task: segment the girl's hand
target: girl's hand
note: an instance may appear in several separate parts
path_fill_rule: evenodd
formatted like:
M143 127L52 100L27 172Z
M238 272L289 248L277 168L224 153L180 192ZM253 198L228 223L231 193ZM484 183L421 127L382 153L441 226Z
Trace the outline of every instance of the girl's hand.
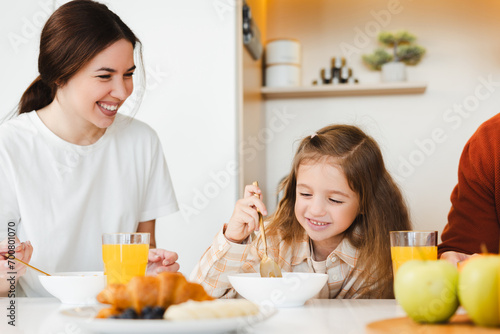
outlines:
M224 233L225 237L229 240L236 243L241 243L254 231L258 231L259 229L258 209L264 216L267 215L267 210L261 199L262 194L259 187L252 185L247 185L245 188L244 198L237 201L235 208Z
M15 247L13 255L17 258L24 262L29 263L33 252L33 247L29 241L23 242L21 243L19 239L15 236L15 243L11 244L11 248L9 249L8 239L4 239L0 244L0 276L4 275L8 272L15 272L17 278L25 274L27 266L18 261L8 259L9 255L9 250L11 250L13 245ZM14 263L14 268L11 268L12 263Z
M180 267L177 261L178 257L177 253L164 250L165 249L150 249L149 251L147 271L147 275L155 275L159 273L167 271L170 272L177 272Z

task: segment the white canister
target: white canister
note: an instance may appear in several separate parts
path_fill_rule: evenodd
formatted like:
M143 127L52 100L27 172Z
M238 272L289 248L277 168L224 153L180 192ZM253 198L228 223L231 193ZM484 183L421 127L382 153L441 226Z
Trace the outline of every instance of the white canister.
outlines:
M265 72L265 81L267 87L280 87L301 86L301 69L299 65L289 64L276 64L267 66Z
M266 65L279 64L294 64L301 65L301 52L300 41L293 39L275 39L267 42L266 47L266 54L265 61Z

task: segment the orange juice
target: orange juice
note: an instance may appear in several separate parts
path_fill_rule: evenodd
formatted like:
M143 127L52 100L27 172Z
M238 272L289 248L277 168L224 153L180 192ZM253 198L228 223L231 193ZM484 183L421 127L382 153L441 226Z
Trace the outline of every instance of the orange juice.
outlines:
M395 274L401 265L406 262L410 260L437 260L437 246L392 246L391 249L391 256L393 263L393 269Z
M144 276L146 271L148 260L149 244L103 244L102 246L103 260L105 268L104 274L107 275L107 280L108 284L117 283L127 283L133 276Z

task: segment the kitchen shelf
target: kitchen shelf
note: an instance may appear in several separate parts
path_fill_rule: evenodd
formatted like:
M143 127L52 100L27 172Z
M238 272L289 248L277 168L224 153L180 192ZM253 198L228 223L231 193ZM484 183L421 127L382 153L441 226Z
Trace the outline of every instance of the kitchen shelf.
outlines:
M423 82L400 82L396 83L345 84L331 85L309 86L287 87L261 87L261 94L267 99L294 98L323 97L361 96L368 95L382 95L405 94L420 94L424 93L427 87L427 83Z

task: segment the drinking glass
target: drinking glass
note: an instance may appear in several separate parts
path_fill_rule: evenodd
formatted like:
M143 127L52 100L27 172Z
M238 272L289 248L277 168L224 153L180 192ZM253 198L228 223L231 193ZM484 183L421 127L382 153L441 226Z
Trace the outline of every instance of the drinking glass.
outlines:
M408 261L417 259L422 260L437 260L437 243L438 231L390 231L391 256L393 265L393 270L394 276L402 264Z
M106 233L102 235L102 251L104 266L104 273L107 277L107 284L119 283L126 284L133 276L145 276L148 260L150 233Z

